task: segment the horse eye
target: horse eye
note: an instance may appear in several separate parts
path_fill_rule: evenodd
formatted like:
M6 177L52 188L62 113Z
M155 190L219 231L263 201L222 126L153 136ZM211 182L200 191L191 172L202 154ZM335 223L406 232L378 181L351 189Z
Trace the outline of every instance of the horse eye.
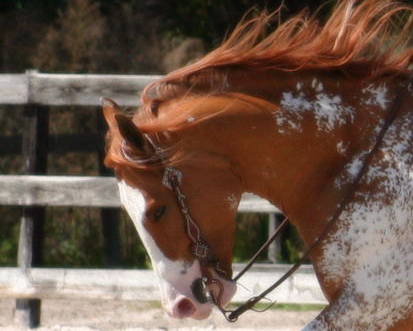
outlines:
M157 208L154 213L153 215L154 219L154 221L159 221L162 217L164 214L166 210L166 207L164 206L160 206L162 207Z

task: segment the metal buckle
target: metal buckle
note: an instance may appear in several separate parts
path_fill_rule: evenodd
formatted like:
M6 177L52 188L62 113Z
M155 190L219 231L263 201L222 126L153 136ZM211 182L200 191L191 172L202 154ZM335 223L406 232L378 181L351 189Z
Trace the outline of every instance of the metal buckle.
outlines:
M208 255L209 249L208 245L202 242L198 241L193 245L192 250L193 256L201 260L205 260L206 259Z
M166 167L164 171L162 182L162 184L170 189L173 189L172 182L172 180L176 180L177 184L179 184L180 185L182 181L182 172L175 168L171 167Z

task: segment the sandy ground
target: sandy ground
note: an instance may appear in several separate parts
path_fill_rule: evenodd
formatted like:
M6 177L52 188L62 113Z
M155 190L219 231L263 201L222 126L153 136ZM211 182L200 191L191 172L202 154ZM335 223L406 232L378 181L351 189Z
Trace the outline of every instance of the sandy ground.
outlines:
M42 300L42 306L41 327L35 331L104 331L111 330L134 331L210 331L214 330L221 331L228 331L232 330L245 331L255 330L292 331L300 330L320 312L316 311L296 312L273 309L262 313L249 312L240 317L239 321L235 323L228 323L217 311L208 319L203 321L187 320L181 321L172 319L166 316L157 303L142 303L126 301L94 301ZM14 301L10 299L0 299L0 331L19 330L13 323L13 317Z

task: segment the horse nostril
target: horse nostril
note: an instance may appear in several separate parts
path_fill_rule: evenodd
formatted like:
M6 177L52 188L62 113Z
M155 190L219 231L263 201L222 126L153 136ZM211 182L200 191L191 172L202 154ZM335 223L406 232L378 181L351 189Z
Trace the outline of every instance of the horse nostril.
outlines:
M193 295L198 302L202 304L208 302L210 298L208 292L207 287L203 279L201 278L196 278L191 285L191 288Z
M181 318L193 316L192 315L195 313L196 309L193 303L189 299L185 298L184 298L180 300L177 305L177 311L179 315Z

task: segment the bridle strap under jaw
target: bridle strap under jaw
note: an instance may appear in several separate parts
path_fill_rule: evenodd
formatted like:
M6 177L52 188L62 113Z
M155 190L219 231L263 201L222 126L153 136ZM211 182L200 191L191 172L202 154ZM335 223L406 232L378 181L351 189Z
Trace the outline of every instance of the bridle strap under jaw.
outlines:
M275 240L284 228L285 228L289 221L287 217L284 218L284 219L271 236L259 249L245 266L233 279L235 282L239 280L252 266L258 259L260 254Z

